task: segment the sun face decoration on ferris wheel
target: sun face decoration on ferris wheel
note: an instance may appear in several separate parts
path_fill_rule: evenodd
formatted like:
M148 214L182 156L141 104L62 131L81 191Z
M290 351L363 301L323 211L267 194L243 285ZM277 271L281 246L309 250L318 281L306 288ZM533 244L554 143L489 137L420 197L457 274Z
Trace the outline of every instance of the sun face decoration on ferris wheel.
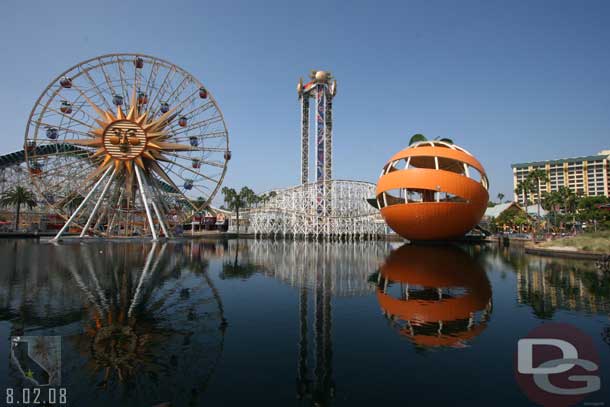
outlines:
M33 184L38 191L67 221L57 238L70 227L76 227L82 236L92 233L108 236L152 235L155 240L161 233L168 237L171 224L180 222L183 215L207 206L218 192L231 157L228 133L222 114L214 98L205 86L184 70L164 60L140 54L111 54L90 59L71 68L53 80L38 99L30 115L25 134L25 153Z

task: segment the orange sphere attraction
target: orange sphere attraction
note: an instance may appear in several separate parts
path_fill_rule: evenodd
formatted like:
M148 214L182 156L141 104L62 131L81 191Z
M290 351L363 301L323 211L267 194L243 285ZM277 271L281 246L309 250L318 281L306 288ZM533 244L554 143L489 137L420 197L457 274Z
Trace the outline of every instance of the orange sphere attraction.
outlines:
M406 336L416 345L427 347L460 347L467 346L468 341L479 335L486 328L492 309L492 289L486 274L480 263L458 247L450 246L424 246L406 244L392 252L384 264L380 268L377 287L377 299L384 314L398 330L400 334Z
M483 167L475 157L464 149L449 142L433 140L416 142L393 156L383 169L377 184L376 194L377 204L386 223L397 233L407 239L414 241L447 240L461 237L477 225L485 211L489 197L488 192L489 183Z

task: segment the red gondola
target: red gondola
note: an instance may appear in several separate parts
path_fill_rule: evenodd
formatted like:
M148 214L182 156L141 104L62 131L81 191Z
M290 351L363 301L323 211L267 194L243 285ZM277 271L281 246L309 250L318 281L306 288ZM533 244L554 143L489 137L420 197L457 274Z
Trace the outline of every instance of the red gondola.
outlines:
M142 92L138 92L138 103L141 105L145 104L149 101L148 100L146 93Z
M63 88L67 88L68 89L72 87L72 79L64 76L60 80L60 84Z
M72 112L72 104L65 100L61 102L60 111L65 114L71 114Z
M42 166L40 163L36 162L31 162L30 165L30 173L34 175L40 175L42 172Z

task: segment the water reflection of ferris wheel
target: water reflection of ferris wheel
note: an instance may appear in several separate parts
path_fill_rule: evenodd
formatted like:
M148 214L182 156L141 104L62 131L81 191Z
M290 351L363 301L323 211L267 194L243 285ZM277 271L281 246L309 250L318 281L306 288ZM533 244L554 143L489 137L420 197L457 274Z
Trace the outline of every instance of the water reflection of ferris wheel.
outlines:
M207 263L187 261L179 256L172 256L171 251L176 248L183 249L181 245L107 245L102 248L104 259L95 258L101 246L78 246L82 256L65 254L65 266L86 299L86 317L83 323L83 333L70 338L69 345L82 356L69 361L85 360L85 364L76 368L86 374L73 377L67 385L76 392L80 391L85 399L91 399L87 394L91 389L87 382L94 382L102 400L125 396L134 405L152 405L171 400L177 405L198 403L220 360L223 351L226 323L221 298L207 272ZM62 246L69 252L72 245ZM122 396L120 388L129 394Z

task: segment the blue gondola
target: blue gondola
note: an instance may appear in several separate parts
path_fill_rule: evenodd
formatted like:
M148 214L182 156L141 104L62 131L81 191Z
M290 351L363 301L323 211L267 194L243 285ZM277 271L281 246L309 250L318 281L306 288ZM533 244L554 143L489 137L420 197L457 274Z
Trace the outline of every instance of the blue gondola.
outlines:
M117 106L118 106L122 105L124 100L123 96L116 94L113 97L113 104Z
M54 127L48 127L46 130L46 137L52 140L56 140L58 137L58 129Z

